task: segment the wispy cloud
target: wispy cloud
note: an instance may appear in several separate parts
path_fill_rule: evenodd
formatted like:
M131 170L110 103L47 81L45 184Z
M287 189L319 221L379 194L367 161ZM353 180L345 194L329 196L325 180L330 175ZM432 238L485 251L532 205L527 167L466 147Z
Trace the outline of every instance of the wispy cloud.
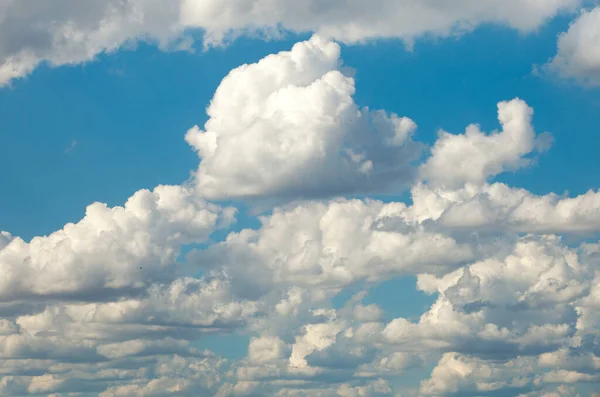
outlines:
M64 153L69 153L73 151L77 146L78 144L77 140L73 139L70 144L64 151Z

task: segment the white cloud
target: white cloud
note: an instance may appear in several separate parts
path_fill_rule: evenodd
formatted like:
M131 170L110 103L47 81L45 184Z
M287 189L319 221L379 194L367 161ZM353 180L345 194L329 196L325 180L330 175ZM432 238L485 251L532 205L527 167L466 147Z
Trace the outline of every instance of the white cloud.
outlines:
M561 345L569 343L569 336L575 332L577 315L572 303L587 295L593 270L586 264L580 262L579 252L563 247L555 237L539 238L526 237L517 242L512 253L502 258L488 258L456 271L454 275L438 279L420 274L418 286L431 293L437 288L440 294L436 302L417 324L410 323L403 319L393 320L383 332L385 338L393 343L410 343L414 345L420 338L425 345L434 341L444 348L476 355L487 354L513 357L517 355L538 354L544 351L553 351Z
M86 344L87 348L95 348L98 343L131 342L136 346L144 346L157 338L200 339L206 332L230 331L240 327L258 313L260 308L256 302L240 301L234 299L227 283L221 280L202 280L186 278L176 280L168 286L153 285L146 291L147 296L138 298L118 299L112 302L98 303L72 303L47 307L44 311L29 315L16 316L15 324L5 327L11 331L5 339L0 338L6 343L21 339L26 347L31 343L43 346L50 340L60 342L94 340L93 344ZM108 347L103 347L98 353L111 358L106 354ZM118 350L122 353L126 350L123 344ZM14 358L25 356L19 353ZM9 345L0 343L0 347Z
M352 98L355 83L340 72L340 46L316 36L288 51L236 69L221 84L208 111L210 118L203 132L196 128L187 134L188 142L199 151L201 161L193 186L163 186L135 193L122 208L93 203L82 220L28 243L3 231L0 239L0 395L89 393L102 396L230 396L329 397L434 396L512 392L532 396L574 396L580 382L600 382L600 243L567 244L555 232L577 240L577 232L597 232L600 228L600 195L593 191L571 199L553 194L542 196L490 181L496 174L525 166L545 142L531 126L532 110L520 99L499 103L500 133L484 134L472 125L464 135L442 134L421 171L422 180L412 187L412 204L363 200L295 201L260 217L261 227L229 233L225 240L190 254L185 264L176 261L184 244L206 242L213 230L232 224L235 210L208 203L203 198L251 197L293 199L381 189L410 180L408 148L415 147L410 138L417 125L409 119L358 108ZM380 306L363 302L370 288L384 280L407 275L417 276L419 289L438 296L418 320L388 318ZM247 357L230 362L193 345L208 333L230 333L236 331L250 337ZM396 386L418 375L410 370L440 360L418 391ZM362 288L338 309L332 299L352 285ZM200 277L182 277L181 265L201 273Z
M87 207L85 217L78 223L65 225L63 229L43 237L35 237L28 243L19 238L12 238L7 234L3 234L4 247L0 249L0 271L3 275L0 285L0 296L4 302L42 296L51 297L100 299L105 294L121 294L128 290L138 290L147 286L153 281L168 281L174 274L173 264L181 246L185 244L205 241L216 228L230 225L235 211L231 208L223 209L200 199L193 195L191 190L180 186L159 186L152 191L142 190L135 193L123 207L108 208L105 204L95 203Z
M469 184L457 189L436 188L422 184L413 187L412 192L413 205L404 212L398 215L402 222L416 221L433 227L458 230L505 231L532 233L558 233L556 234L596 232L600 229L600 193L592 190L575 197L566 197L552 193L542 196L535 195L525 189L513 188L501 183L479 185ZM392 222L393 217L388 222Z
M336 200L328 203L307 202L288 209L275 209L271 216L261 218L263 225L259 230L246 230L230 234L225 241L191 257L193 261L224 267L238 293L267 291L274 286L296 286L334 293L356 281L365 280L376 282L393 276L429 272L442 275L474 257L470 245L459 243L447 235L428 232L418 225L405 224L396 229L378 231L378 224L387 217L405 208L404 204L396 203L386 204L376 201L346 200Z
M519 99L510 101L498 103L498 118L503 128L501 132L494 132L488 135L480 131L479 126L473 124L467 127L465 134L455 135L442 131L432 150L432 154L425 164L421 166L421 175L430 185L442 186L452 188L461 186L467 183L482 184L492 177L506 171L518 169L531 163L525 156L547 145L548 141L546 135L537 136L531 123L533 111L525 102Z
M511 389L518 389L533 383L534 363L527 359L518 359L504 363L489 363L453 353L447 353L442 358L432 372L431 377L421 383L420 394L426 396L440 396L453 394L459 392L477 392L481 393L504 390L511 394Z
M536 0L495 0L485 3L469 0L463 0L449 4L442 2L424 3L418 0L380 0L368 4L358 0L310 1L230 0L115 0L82 3L76 0L58 0L51 3L28 0L4 0L0 5L0 85L6 84L12 79L26 76L43 61L55 66L79 64L93 59L102 52L110 52L139 40L157 41L162 48L185 46L184 29L202 29L205 33L204 40L208 45L249 32L261 32L271 36L281 29L297 32L313 32L345 42L356 42L383 37L398 37L409 42L423 35L445 36L471 30L483 23L496 23L526 32L534 30L546 21L561 12L578 8L581 0L550 0L541 2Z
M199 154L201 161L195 180L200 194L210 199L220 199L240 197L321 197L342 194L401 188L412 179L413 170L408 164L418 157L420 146L412 142L411 135L417 126L411 120L382 112L359 108L352 99L355 89L353 79L345 76L338 70L341 64L339 45L314 35L309 41L298 43L291 50L268 56L255 64L245 65L233 70L221 82L207 111L210 117L202 131L196 126L186 133L186 140Z
M113 0L98 2L81 2L77 0L59 0L51 3L28 0L5 0L0 5L0 85L6 84L12 79L29 75L42 61L54 66L78 64L92 60L100 53L114 51L131 42L148 38L158 41L165 48L168 42L181 34L182 30L177 22L179 17L179 3L175 2L175 7L164 7L164 3L158 0Z
M524 31L533 30L546 20L559 12L579 5L579 1L567 0L554 0L541 3L533 1L492 1L484 6L480 3L468 1L455 2L450 5L439 3L424 3L412 0L395 1L387 0L379 0L368 5L360 1L346 0L338 0L327 2L312 0L298 4L292 1L283 1L274 6L272 2L264 0L251 0L240 3L233 0L221 1L214 0L203 2L192 0L184 0L183 5L183 22L190 26L207 26L210 34L209 39L220 40L222 36L232 29L240 29L250 26L256 28L267 26L275 28L278 21L285 28L295 31L311 31L346 42L355 42L371 38L390 37L398 37L409 40L426 33L444 36L457 31L467 31L480 24L487 22L503 24Z
M571 386L562 385L554 388L548 388L541 390L519 395L518 397L581 397L581 395ZM597 397L597 393L593 393L588 397Z
M557 54L546 66L549 70L558 74L563 77L573 79L583 84L594 86L600 85L600 6L588 11L584 11L570 26L567 32L563 33L559 36Z
M186 396L204 390L207 395L213 395L220 384L219 379L227 363L210 352L195 349L190 341L201 339L205 333L225 329L230 330L241 325L246 314L243 307L214 293L215 284L190 282L182 289L180 283L160 292L159 296L146 300L130 300L108 303L72 304L48 307L44 312L18 317L5 335L0 337L0 379L6 380L14 376L18 381L15 385L34 393L93 391L97 394L133 390L141 395L162 395L170 390Z
M388 382L382 379L379 379L365 386L357 386L353 387L347 384L343 384L337 389L337 394L342 397L365 397L388 396L392 395L392 390Z

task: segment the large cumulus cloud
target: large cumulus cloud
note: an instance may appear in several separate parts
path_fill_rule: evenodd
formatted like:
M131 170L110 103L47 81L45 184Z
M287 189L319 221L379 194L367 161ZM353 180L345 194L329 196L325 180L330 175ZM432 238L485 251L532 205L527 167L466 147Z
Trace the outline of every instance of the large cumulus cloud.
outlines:
M341 73L340 46L314 35L309 41L298 43L291 50L267 57L255 64L241 66L229 73L220 84L207 111L210 118L202 131L197 127L190 129L186 135L187 142L198 151L201 161L196 177L196 183L201 195L211 199L246 197L323 197L335 194L360 193L401 187L411 179L414 172L409 163L418 157L420 147L410 139L416 127L412 120L382 111L371 111L367 108L360 109L353 101L354 80Z

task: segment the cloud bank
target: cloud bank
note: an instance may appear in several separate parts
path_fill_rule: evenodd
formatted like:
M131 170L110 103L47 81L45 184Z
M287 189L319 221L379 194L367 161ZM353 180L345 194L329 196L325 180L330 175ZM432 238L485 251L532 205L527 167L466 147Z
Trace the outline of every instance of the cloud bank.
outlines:
M235 69L224 78L208 108L209 120L203 128L192 127L184 137L199 155L199 167L188 183L138 191L122 206L90 205L81 221L27 242L7 232L0 232L0 395L99 396L312 396L317 397L450 396L465 395L576 396L581 385L600 382L600 243L588 237L600 231L600 193L593 190L579 196L539 195L494 181L501 173L535 165L533 158L549 148L549 134L536 132L534 112L522 98L497 103L499 130L487 133L474 124L459 134L442 132L423 158L414 120L357 106L353 99L355 81L341 72L340 46L319 35L290 49ZM380 282L406 276L415 277L419 291L432 295L433 303L417 318L394 318L366 298ZM211 242L213 232L231 227L237 210L210 201L276 198L279 205L259 217L260 227L231 232L222 241ZM250 339L241 359L226 359L198 346L208 335L243 335ZM361 192L371 194L409 189L411 203L339 197ZM515 14L510 21L517 27L529 28L562 2L530 3L540 14L537 19ZM188 245L205 245L182 256ZM351 296L339 303L340 292Z
M90 61L102 53L109 52L143 41L155 42L162 49L186 48L190 42L189 30L202 30L205 46L217 45L244 34L277 35L282 31L301 32L314 32L325 37L348 43L354 43L376 38L401 38L409 44L415 39L424 35L442 37L467 32L484 23L500 24L526 33L532 31L559 13L571 12L579 7L582 0L495 0L486 2L463 0L453 2L408 0L379 0L368 3L357 0L310 0L301 2L286 0L275 2L268 0L175 0L166 2L162 0L110 0L98 2L83 2L76 0L58 0L51 3L32 0L3 0L0 4L0 86L30 74L41 62L53 66L81 64Z

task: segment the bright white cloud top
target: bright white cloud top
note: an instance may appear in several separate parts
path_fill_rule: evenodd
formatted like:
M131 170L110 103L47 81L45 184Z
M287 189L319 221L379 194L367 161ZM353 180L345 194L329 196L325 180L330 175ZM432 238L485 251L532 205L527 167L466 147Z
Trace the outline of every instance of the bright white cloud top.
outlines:
M415 121L405 117L360 107L353 101L354 80L341 72L340 46L318 35L290 49L233 70L223 79L207 111L209 119L203 129L192 127L184 137L200 156L199 168L188 184L137 191L122 208L91 204L83 220L28 243L3 231L0 241L0 395L76 395L80 392L103 396L271 396L348 397L484 395L491 392L525 396L573 396L575 383L600 381L600 243L587 241L581 233L600 232L600 193L592 191L578 197L542 196L492 180L502 173L533 165L532 157L549 147L548 135L535 133L533 111L522 98L498 102L499 131L484 133L474 123L462 134L441 133L420 165ZM333 11L286 2L257 20L260 27L282 20L290 30L316 29L348 41L380 36L412 37L428 31L446 35L455 24L498 20L525 31L576 1L523 2L525 10L515 11L513 2L465 3L453 9L440 3L380 2L385 15L380 24L354 25L353 18L377 19L358 2L349 2L342 21L328 27L324 19L311 20L306 10L325 15ZM113 21L104 6L63 26L59 37L72 37L67 41L40 42L33 52L10 55L26 71L42 59L56 59L56 63L81 61L110 46L104 43L90 50L79 24L89 24L114 44L149 31L145 18L169 18L155 10L155 2L115 2L130 11ZM437 297L419 318L387 318L380 306L363 302L372 287L384 280L407 275L417 276L419 289ZM186 22L205 27L214 37L247 26L264 2L186 2ZM231 226L236 209L212 204L207 199L276 198L283 205L260 217L261 227L229 233L226 239L179 258L185 245L207 242L214 230ZM193 345L207 333L242 332L250 337L247 354L242 360L226 360ZM409 187L413 203L339 198L354 193L377 193ZM336 308L331 299L351 285L362 285L364 289ZM412 371L434 368L416 387L401 386ZM414 26L391 22L412 4ZM184 277L180 271L183 266L202 272L202 277ZM222 6L232 8L227 21L213 17ZM125 35L118 29L125 14L133 18ZM22 7L11 1L3 3L5 13ZM67 42L82 45L64 53ZM99 24L96 12L109 19Z
M548 65L549 69L564 77L574 79L583 84L595 86L600 85L600 6L589 11L584 12L572 23L567 32L562 33L559 37L557 54Z
M234 70L221 82L207 111L210 118L202 131L196 126L186 133L186 141L197 151L202 161L195 177L199 194L210 199L245 197L323 197L339 194L357 193L401 187L411 179L414 171L410 165L420 155L420 146L410 139L417 125L408 118L357 107L352 98L355 91L354 80L341 74L340 45L315 36L309 41L296 44L292 50L267 57L255 64L242 66Z
M582 0L494 0L485 2L470 0L453 1L381 0L366 2L359 0L309 0L300 2L293 0L175 0L166 2L159 0L113 0L86 2L67 0L48 2L33 0L3 0L0 4L0 86L29 74L43 61L55 66L77 64L92 60L100 53L113 51L127 44L140 40L156 41L163 48L187 45L186 30L203 29L205 45L213 45L248 32L258 32L269 35L275 34L282 29L294 32L315 32L323 36L349 43L384 37L404 39L409 43L423 35L445 36L469 31L483 23L495 23L526 32L533 31L546 21L562 12L576 10Z

